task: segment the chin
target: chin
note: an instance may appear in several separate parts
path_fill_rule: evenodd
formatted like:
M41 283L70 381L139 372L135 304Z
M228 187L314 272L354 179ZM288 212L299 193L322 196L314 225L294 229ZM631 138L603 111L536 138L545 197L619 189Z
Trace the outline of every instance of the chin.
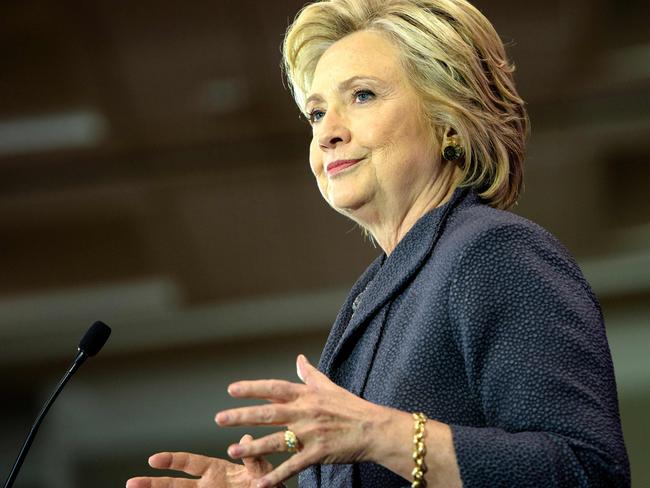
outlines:
M330 195L327 201L332 208L341 213L351 217L360 209L366 205L367 200L358 195Z

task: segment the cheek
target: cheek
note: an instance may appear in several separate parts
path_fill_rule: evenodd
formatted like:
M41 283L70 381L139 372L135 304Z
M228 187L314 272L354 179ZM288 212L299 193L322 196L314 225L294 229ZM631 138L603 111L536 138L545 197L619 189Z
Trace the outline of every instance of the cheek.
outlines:
M382 126L371 126L364 132L365 146L371 148L375 163L384 167L384 169L396 163L399 155L399 144L400 138L399 134L394 131L388 130Z
M420 164L425 161L429 164L431 160L432 150L431 135L429 130L415 117L404 116L400 117L393 117L380 127L377 127L374 133L375 140L382 141L381 146L382 152L387 156L395 158L392 163L399 166L405 164Z
M309 149L309 162L312 173L316 176L322 175L323 167L323 163L322 152L313 138Z
M399 116L398 114L391 113L389 114L379 114L373 117L366 118L356 132L360 145L370 148L376 155L393 153L396 147L399 147L400 142L404 137L404 133L409 131L404 131L403 115Z

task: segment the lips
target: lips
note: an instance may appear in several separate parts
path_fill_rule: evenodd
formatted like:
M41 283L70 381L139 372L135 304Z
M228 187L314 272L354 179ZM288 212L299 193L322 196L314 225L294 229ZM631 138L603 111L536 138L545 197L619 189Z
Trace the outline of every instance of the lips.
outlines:
M360 159L348 159L344 160L339 160L331 162L327 165L326 169L328 176L333 176L356 164L362 160Z

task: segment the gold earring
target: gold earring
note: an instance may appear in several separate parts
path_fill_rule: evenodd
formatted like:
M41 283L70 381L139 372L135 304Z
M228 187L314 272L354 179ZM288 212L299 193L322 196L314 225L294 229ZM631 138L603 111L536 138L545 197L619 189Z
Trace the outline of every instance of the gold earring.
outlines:
M444 147L442 151L442 155L445 160L450 161L456 161L462 158L464 151L461 145L459 144L457 136L452 136L447 139L447 143Z

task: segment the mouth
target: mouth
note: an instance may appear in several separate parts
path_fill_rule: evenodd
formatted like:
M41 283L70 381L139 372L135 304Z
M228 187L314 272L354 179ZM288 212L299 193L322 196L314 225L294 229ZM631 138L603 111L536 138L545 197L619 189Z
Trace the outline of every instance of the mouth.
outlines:
M363 159L349 159L345 160L340 160L334 161L328 164L326 168L326 172L330 177L335 175L359 163Z

